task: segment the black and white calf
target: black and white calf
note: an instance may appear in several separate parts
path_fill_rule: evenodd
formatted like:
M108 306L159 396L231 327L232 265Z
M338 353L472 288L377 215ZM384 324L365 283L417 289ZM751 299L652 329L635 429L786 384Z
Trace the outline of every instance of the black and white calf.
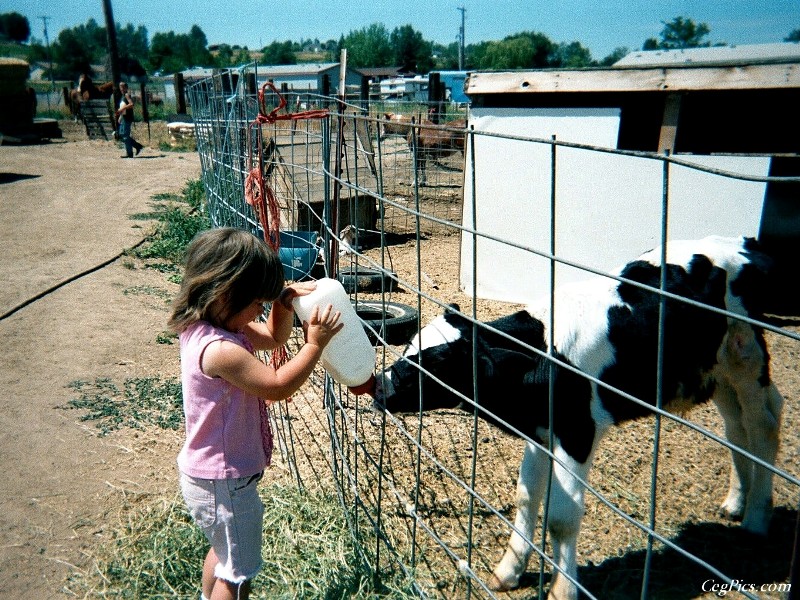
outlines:
M420 396L420 367L469 399L476 395L484 417L491 422L505 421L533 440L546 443L549 432L549 387L555 389L553 414L554 462L548 525L559 571L574 579L577 571L576 541L584 509L584 488L572 474L586 480L599 441L612 425L649 414L656 401L660 295L632 283L601 277L562 287L556 292L552 354L561 361L647 404L641 405L560 365L552 368L549 359L481 326L473 343L473 323L450 311L421 329L400 360L378 377L375 403L391 412L412 412L470 404L428 376L423 376ZM770 379L769 356L761 328L680 300L668 299L665 304L661 386L665 408L714 400L723 417L728 440L772 465L776 459L783 399ZM761 297L770 260L760 252L754 239L709 237L698 241L671 242L667 247L666 290L675 295L757 320L762 315ZM537 443L527 442L519 473L515 528L503 557L488 583L498 591L515 587L526 567L540 504L545 493L550 459ZM772 472L733 452L730 488L721 508L750 531L766 535L772 510ZM492 327L543 353L549 352L549 308L525 310L488 323ZM627 280L658 288L661 275L661 252L658 248L625 265L617 274ZM567 577L557 573L550 588L550 598L577 599L578 589ZM473 383L473 344L477 358L477 377Z

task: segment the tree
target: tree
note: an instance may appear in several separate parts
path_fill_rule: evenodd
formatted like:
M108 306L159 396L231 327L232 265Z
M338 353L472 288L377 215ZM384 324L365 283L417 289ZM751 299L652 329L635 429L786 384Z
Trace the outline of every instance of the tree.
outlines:
M394 59L394 64L400 66L403 72L424 73L429 72L433 66L432 44L424 39L421 33L417 31L410 25L406 25L394 29L390 37L390 43L392 47Z
M222 44L218 47L214 61L216 66L220 68L225 68L243 65L252 62L248 48L235 45L231 46L227 44Z
M124 27L115 24L120 73L129 77L134 76L140 79L146 78L146 72L143 65L147 62L149 55L148 33L145 27L140 26L135 29L132 24L128 24Z
M560 43L554 46L549 62L550 66L564 68L578 68L591 66L593 62L590 50L575 40L574 42L568 43Z
M188 53L194 64L202 66L211 66L213 62L211 55L207 48L207 37L199 26L195 24L191 28L187 38Z
M297 61L292 41L278 42L277 40L262 49L262 60L265 65L281 65L296 64Z
M647 38L643 44L642 50L656 50L660 48L658 39L654 38Z
M133 25L129 23L125 27L121 27L118 23L116 26L118 49L120 57L126 57L143 63L147 61L149 53L148 33L146 28L140 25L135 30Z
M789 33L789 35L785 38L784 39L785 42L800 42L800 28L798 28Z
M343 48L347 48L347 63L354 68L382 67L391 65L394 54L388 31L382 23L375 23L356 31L351 31L348 35L341 38L337 50L337 54Z
M172 31L165 33L156 33L153 37L150 47L149 58L149 63L152 70L159 70L165 73L174 73L193 66L209 67L214 66L214 60L207 48L206 36L198 26L194 25L189 34L177 34Z
M660 34L662 40L658 41L653 38L646 40L643 46L643 50L662 49L678 49L700 47L709 47L711 44L703 39L710 33L710 27L705 23L695 24L691 18L678 16L674 18L670 23L661 21L664 26Z
M53 76L63 79L77 80L79 73L93 74L92 65L103 60L98 58L98 45L94 35L88 33L87 27L81 26L81 28L64 29L59 34L56 41L52 45L52 54L55 65ZM89 24L96 26L96 22L91 19Z
M599 64L602 66L610 66L617 62L625 56L630 53L630 49L627 47L617 47L608 55L601 60Z
M55 70L58 77L75 80L81 72L85 72L94 75L91 65L106 64L108 52L108 40L105 27L100 26L94 19L89 19L86 24L62 30L52 46L52 54L57 66ZM148 34L145 27L128 24L123 27L117 23L115 26L120 68L121 73L130 76L144 77L146 73L143 65L147 62L149 54Z
M459 65L459 43L455 41L447 45L433 43L432 48L432 54L434 61L434 70L457 70Z
M481 69L508 69L531 68L543 68L551 65L551 59L556 47L544 34L533 32L523 32L509 36L498 42L487 42L478 46L475 53L475 67Z
M18 43L23 43L27 41L30 35L30 25L28 19L22 15L16 12L0 14L0 38L4 37Z

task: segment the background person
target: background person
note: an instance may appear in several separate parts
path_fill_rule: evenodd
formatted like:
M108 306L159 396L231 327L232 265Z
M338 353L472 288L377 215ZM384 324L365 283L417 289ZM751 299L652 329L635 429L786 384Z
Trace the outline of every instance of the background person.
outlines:
M119 106L115 113L118 123L118 129L120 137L124 142L126 153L122 158L133 158L134 152L138 156L144 146L136 141L132 136L132 126L134 119L134 101L129 91L127 82L120 82L119 89L121 93L121 97Z

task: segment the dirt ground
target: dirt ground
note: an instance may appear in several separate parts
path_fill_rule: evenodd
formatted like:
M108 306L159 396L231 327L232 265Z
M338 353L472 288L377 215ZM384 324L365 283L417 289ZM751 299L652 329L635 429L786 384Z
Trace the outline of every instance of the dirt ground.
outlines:
M102 531L109 496L122 490L155 489L173 484L175 452L168 434L158 441L128 432L103 438L78 421L75 411L61 409L75 394L67 387L70 382L100 377L123 378L157 374L176 375L179 369L173 346L156 343L156 334L164 330L167 311L163 293L166 277L151 270L130 269L121 259L75 280L8 315L13 310L49 288L111 259L143 238L153 222L130 219L130 215L150 212L153 195L181 191L188 180L199 178L200 168L197 153L165 153L148 146L136 160L119 159L124 151L113 142L88 140L81 130L65 122L63 139L37 145L0 146L0 271L4 284L0 290L0 331L5 342L0 365L0 379L4 396L0 419L0 455L5 473L0 484L0 597L61 598L64 579L71 570L87 568L89 551ZM140 123L134 133L143 144L148 141L146 129Z
M180 442L179 432L137 433L125 429L102 438L73 411L62 409L75 394L68 386L72 381L179 374L176 346L158 344L156 335L166 329L167 301L175 289L160 272L136 268L122 258L72 281L24 306L20 306L50 288L111 259L140 241L153 224L129 216L150 211L153 195L180 191L188 180L200 177L197 154L165 153L149 147L135 160L120 160L121 150L112 142L88 141L77 128L64 127L65 139L34 146L0 146L0 272L6 285L0 288L0 328L6 345L0 361L0 381L6 397L0 415L0 456L6 471L0 485L0 597L70 598L63 585L69 572L90 568L92 551L107 532L109 510L122 494L176 490L175 458ZM716 512L727 478L728 452L667 424L663 433L658 518L671 539L705 556L732 555L722 569L747 581L786 581L799 491L781 481L776 484L776 517L769 546L746 543ZM636 597L642 568L641 535L590 497L579 548L582 580L599 598ZM629 512L646 521L652 423L638 423L620 428L603 443L591 481ZM479 475L481 493L510 518L513 514L513 487L522 444L515 438L481 426ZM787 401L779 465L797 477L800 460L797 362L800 348L796 342L770 335L774 377ZM426 238L421 249L427 280L422 291L469 308L457 282L458 237ZM451 410L428 420L424 434L457 473L469 473L469 445L458 431L470 432L471 418ZM433 517L439 535L460 539L465 516L458 507L464 492L447 488L433 469L418 510ZM501 555L508 533L486 514L478 519L489 524L476 541L475 559L483 575ZM701 597L696 580L671 592L672 579L687 565L656 557L654 584L667 591L663 598ZM413 281L418 247L410 240L391 248L392 269ZM694 409L687 417L719 433L721 421L711 406ZM536 565L530 564L522 588L508 598L536 597ZM512 307L480 302L478 315L488 319L510 311ZM440 587L442 597L463 598L462 586ZM453 531L439 514L452 509L456 513ZM401 291L392 300L415 305L415 297ZM431 320L439 309L423 306L423 322ZM400 455L391 467L399 473L404 466ZM786 327L798 332L798 320L790 319ZM147 138L142 126L135 134L143 143ZM372 416L364 411L365 432ZM322 452L329 443L320 438Z

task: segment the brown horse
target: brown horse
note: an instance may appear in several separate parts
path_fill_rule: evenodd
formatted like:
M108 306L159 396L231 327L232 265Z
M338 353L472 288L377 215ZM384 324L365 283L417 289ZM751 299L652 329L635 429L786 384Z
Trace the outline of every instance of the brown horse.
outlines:
M413 131L409 131L406 137L409 149L414 157L416 170L420 184L425 185L426 181L426 164L429 160L444 168L437 160L459 152L464 155L466 134L466 120L458 119L443 125L437 125L430 121L426 120L419 124L424 127L414 127Z
M79 83L77 88L71 91L69 99L70 103L69 107L71 113L76 120L80 113L80 106L83 101L98 99L109 99L113 94L114 84L110 81L97 86L92 81L88 75L82 74L79 79Z

